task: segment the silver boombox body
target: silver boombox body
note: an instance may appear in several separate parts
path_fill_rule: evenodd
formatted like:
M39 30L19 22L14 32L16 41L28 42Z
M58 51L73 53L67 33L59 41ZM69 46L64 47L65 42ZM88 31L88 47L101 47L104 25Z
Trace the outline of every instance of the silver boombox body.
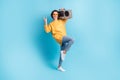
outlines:
M72 18L72 11L70 10L64 10L66 9L63 10L59 9L59 19L68 19Z

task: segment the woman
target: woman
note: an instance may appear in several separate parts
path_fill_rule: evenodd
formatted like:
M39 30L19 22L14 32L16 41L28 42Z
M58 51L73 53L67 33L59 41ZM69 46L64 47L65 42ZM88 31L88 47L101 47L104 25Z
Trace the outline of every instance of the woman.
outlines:
M62 68L62 62L64 61L65 57L66 54L68 50L71 46L73 43L73 39L67 36L66 33L65 22L66 24L67 19L59 19L59 12L57 10L53 10L51 14L51 16L53 19L53 20L48 26L47 22L47 18L44 18L44 26L45 30L47 33L51 32L53 37L60 45L61 46L60 57L58 68L58 70L62 71L62 72L66 71Z

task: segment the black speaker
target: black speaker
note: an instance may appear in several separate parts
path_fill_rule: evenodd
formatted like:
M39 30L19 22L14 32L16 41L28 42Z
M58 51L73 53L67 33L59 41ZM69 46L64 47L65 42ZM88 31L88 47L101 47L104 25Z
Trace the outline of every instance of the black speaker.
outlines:
M72 18L72 11L70 10L64 10L66 9L63 10L59 9L59 19L68 19Z

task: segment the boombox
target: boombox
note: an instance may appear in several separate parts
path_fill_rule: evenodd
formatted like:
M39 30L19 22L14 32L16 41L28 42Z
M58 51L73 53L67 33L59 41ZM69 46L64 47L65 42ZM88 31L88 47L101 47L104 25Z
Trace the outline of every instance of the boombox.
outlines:
M72 18L72 11L71 10L67 10L63 9L64 10L59 9L59 19L68 19Z

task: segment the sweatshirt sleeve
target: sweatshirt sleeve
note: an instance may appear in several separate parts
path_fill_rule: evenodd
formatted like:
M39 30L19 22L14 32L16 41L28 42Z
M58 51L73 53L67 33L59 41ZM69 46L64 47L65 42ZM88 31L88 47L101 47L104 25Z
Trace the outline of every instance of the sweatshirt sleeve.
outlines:
M51 24L46 24L48 25L44 25L45 32L47 33L51 32Z

